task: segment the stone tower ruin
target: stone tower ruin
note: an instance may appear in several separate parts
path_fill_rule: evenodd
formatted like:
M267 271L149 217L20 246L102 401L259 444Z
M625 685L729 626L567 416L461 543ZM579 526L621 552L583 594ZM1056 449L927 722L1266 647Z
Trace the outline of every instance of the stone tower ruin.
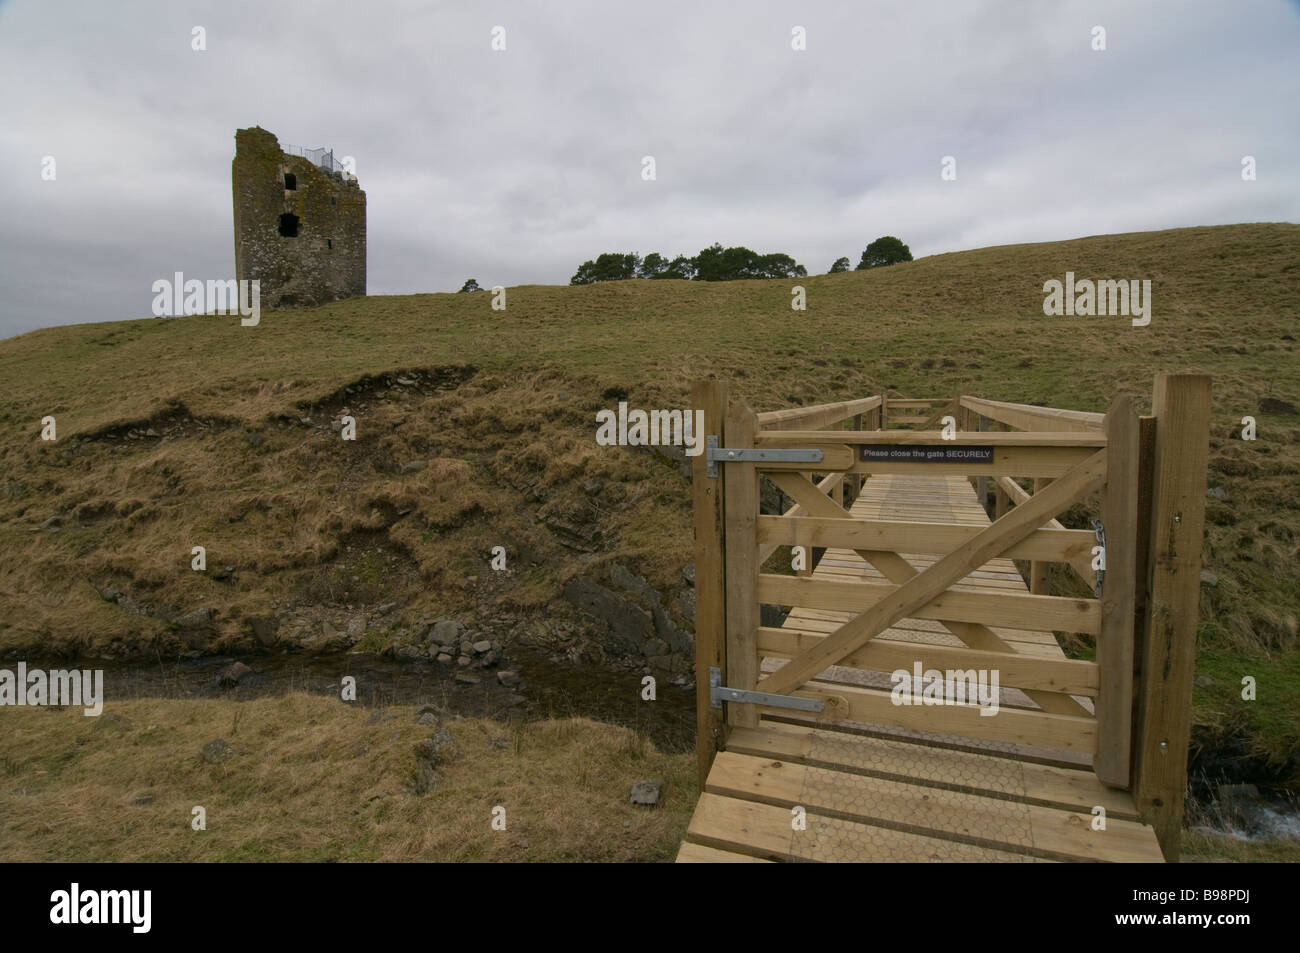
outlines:
M265 307L313 305L366 294L366 197L353 176L342 169L331 151L281 148L276 137L259 126L236 131L236 152L232 166L236 279L260 280L260 300Z

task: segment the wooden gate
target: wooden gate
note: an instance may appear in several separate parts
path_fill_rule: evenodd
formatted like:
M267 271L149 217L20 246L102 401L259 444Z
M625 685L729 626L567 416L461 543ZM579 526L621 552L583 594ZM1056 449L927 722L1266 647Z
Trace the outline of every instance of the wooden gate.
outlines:
M1134 791L1136 810L1156 827L1166 857L1176 858L1185 771L1208 429L1208 378L1187 376L1157 377L1153 416L1138 418L1128 397L1116 398L1105 415L969 398L902 400L882 396L756 415L717 381L697 385L694 396L717 447L696 461L697 686L699 691L701 785L706 789L710 763L732 730L803 719L824 728L879 729L1087 768L1108 788ZM1078 633L1096 646L1095 659L1066 658L1052 633ZM1067 529L1056 518L1070 509L1091 519L1091 529ZM779 491L780 507L760 513L763 482ZM811 714L791 707L790 698L810 699L822 709ZM783 622L762 619L763 610L789 609ZM993 488L993 520L980 508ZM1048 568L1055 563L1060 584L1051 592Z

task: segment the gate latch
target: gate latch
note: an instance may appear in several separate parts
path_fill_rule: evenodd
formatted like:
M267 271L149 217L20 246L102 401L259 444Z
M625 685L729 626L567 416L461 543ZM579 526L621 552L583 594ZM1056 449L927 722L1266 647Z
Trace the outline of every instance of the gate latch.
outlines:
M824 455L821 449L722 448L718 446L718 436L709 434L706 439L707 476L716 478L718 474L717 466L718 462L822 462Z
M721 685L721 671L718 667L710 667L710 700L713 708L722 708L722 701L753 704L804 711L821 712L825 711L825 701L815 699L731 688Z

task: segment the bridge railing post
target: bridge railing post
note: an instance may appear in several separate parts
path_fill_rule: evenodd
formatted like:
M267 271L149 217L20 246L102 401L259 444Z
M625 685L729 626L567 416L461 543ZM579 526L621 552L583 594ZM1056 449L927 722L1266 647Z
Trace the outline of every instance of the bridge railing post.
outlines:
M1049 595L1048 575L1050 563L1045 561L1031 561L1030 568L1030 590L1032 594ZM1052 482L1052 478L1034 478L1033 483L1033 494L1038 493Z
M832 493L832 498L839 506L844 507L846 500L846 484L850 478L848 474L844 474L839 479L834 486ZM844 431L846 428L846 422L842 421L836 425L831 429Z
M853 474L850 478L852 481L852 500L856 501L861 492L864 477L860 474ZM852 425L852 429L860 432L863 428L864 415L860 413L853 418Z
M956 401L956 410L957 430L962 433L967 433L975 429L974 424L973 412L962 404L967 394L963 392L958 394ZM973 475L968 475L967 479L973 488L977 486L978 478Z
M987 476L979 476L977 480L977 493L981 508L987 509L988 486L989 481ZM986 432L988 429L988 419L981 415L977 415L977 422L976 429L980 432Z

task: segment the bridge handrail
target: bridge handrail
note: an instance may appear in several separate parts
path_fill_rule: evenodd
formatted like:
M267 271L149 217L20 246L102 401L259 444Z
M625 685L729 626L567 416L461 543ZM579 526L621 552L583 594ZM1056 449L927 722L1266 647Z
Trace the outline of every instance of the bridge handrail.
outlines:
M1101 432L1104 424L1105 414L991 400L962 394L957 405L996 422L1035 432ZM771 411L756 415L761 430L817 430L880 408L907 408L913 412L941 406L946 399L891 399L878 394L865 398Z
M773 428L780 425L785 429L790 429L791 424L800 424L804 429L816 430L875 409L881 405L882 398L880 394L855 400L829 403L807 407L793 408L757 414L760 429Z
M963 395L960 399L960 406L996 421L1031 431L1102 431L1104 423L1105 414L1004 402Z

